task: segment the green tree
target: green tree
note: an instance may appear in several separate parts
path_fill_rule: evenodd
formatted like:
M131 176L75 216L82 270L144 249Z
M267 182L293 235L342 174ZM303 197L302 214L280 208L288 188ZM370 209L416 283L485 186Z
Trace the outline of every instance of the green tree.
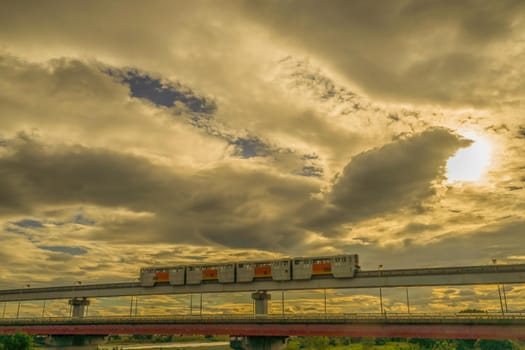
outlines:
M424 349L429 349L427 350L433 349L434 346L437 342L438 341L434 339L416 338L412 338L407 341L411 344L415 344L419 346L419 349L423 350Z
M481 339L476 342L477 348L478 346L480 350L518 350L519 346L513 342L509 340L491 340Z
M12 335L7 335L0 337L0 349L7 350L29 350L33 349L33 340L32 336L26 334L21 332L17 332L16 334Z
M474 339L459 339L457 340L456 341L456 350L471 350L475 349L476 340Z
M440 340L433 344L432 350L457 350L453 341L445 340Z
M309 337L309 349L320 350L328 349L329 347L329 341L328 337L320 336L316 336L314 337Z
M300 345L298 340L295 338L290 338L286 346L286 350L298 350L300 349Z
M363 337L361 341L362 347L363 350L366 350L373 349L373 348L375 344L375 338L371 337Z

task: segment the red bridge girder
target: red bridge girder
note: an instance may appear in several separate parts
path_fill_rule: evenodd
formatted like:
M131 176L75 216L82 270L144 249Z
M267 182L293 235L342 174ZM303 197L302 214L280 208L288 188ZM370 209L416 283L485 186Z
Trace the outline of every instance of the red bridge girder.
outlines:
M330 336L424 338L463 339L508 339L525 340L525 325L491 325L429 324L299 324L260 324L250 323L248 324L122 324L72 325L34 325L0 326L0 334L11 334L21 330L29 334L42 335L89 335L112 334L146 334L225 335L248 336Z

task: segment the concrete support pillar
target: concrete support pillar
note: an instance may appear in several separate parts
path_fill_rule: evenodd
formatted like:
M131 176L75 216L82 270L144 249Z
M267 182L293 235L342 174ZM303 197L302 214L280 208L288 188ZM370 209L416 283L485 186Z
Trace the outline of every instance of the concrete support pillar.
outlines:
M80 297L76 297L69 300L69 305L71 305L72 309L71 316L74 318L82 318L85 316L87 307L90 303L90 302L86 297L78 298Z
M286 345L286 341L287 337L259 336L230 336L230 348L238 350L278 350L283 349ZM250 294L255 304L255 316L259 317L268 315L268 301L271 300L271 295L264 291L257 291L257 292Z
M265 291L257 291L251 295L255 303L255 315L267 315L268 313L268 300L271 300L271 295L269 294Z

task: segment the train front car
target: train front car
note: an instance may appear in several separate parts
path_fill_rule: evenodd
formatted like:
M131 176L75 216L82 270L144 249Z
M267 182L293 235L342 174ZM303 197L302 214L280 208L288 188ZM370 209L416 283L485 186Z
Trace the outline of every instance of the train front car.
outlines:
M302 258L294 258L292 262L293 272L293 280L306 280L317 277L331 276L335 278L350 278L354 277L355 273L359 268L358 257L357 255L339 255L335 256L314 257Z
M349 255L340 255L332 257L331 260L332 274L334 278L351 278L355 276L355 274L359 269L359 262L358 255L354 254Z
M235 263L223 263L225 264L201 265L193 265L187 266L186 271L186 283L190 285L191 284L212 283L214 282L223 283L231 283L235 282Z
M262 280L266 279L268 280L283 281L291 279L291 261L288 259L280 259L282 260L260 261L251 261L236 264L237 276L236 282L251 282L255 280Z

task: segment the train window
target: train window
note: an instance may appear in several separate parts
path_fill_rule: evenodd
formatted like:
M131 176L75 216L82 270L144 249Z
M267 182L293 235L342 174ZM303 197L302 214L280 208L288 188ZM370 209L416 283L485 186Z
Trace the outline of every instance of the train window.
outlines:
M244 264L238 264L239 269L240 268L243 268L244 266Z
M296 265L300 264L300 261L298 260L294 260L294 264Z

